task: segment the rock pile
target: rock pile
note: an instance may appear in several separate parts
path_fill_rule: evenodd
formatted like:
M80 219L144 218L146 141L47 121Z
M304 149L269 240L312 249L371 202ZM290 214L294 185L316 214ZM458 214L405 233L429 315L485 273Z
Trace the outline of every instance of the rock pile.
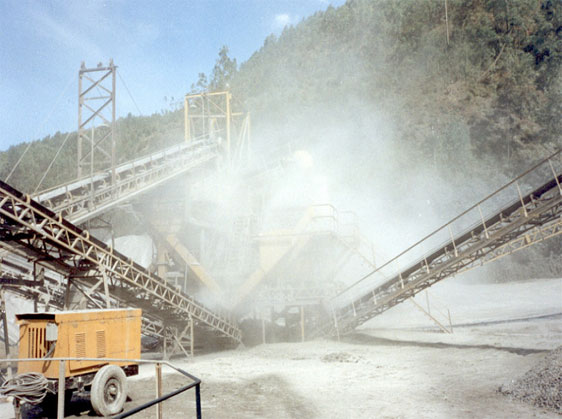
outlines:
M520 378L502 386L498 390L502 393L516 399L531 403L538 407L551 409L562 414L562 345L546 355L542 360L524 375Z

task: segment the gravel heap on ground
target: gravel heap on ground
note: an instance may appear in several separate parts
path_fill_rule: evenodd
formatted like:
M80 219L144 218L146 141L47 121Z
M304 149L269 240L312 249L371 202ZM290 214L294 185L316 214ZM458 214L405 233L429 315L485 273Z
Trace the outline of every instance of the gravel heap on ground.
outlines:
M361 358L352 354L345 352L334 352L323 356L321 359L321 361L329 363L336 362L351 363L355 363L360 362Z
M500 387L499 391L516 399L531 403L538 407L552 409L558 413L562 413L562 345L546 355L543 359L522 377Z

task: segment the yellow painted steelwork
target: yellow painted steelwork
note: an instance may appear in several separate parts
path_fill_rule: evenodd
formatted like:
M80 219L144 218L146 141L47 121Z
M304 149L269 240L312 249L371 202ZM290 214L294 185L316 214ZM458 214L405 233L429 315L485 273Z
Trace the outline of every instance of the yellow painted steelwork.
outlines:
M187 143L195 140L208 139L216 140L229 165L239 166L250 160L250 113L234 111L233 95L228 91L217 91L188 94L184 96L184 138Z
M260 255L259 266L239 288L233 298L232 309L241 304L244 300L279 262L286 255L291 251L299 252L303 248L310 239L310 235L306 234L306 230L315 216L315 207L310 207L305 210L304 214L294 228L290 230L278 230L270 232L261 238L259 251Z
M57 379L59 375L58 362L50 362L48 358L67 357L78 358L100 358L100 361L71 361L66 363L65 378L95 372L102 366L109 362L103 362L103 358L140 359L141 345L141 309L112 309L110 310L93 310L58 312L34 313L16 315L20 327L19 358L47 358L45 361L23 361L18 364L18 373L38 372L50 379ZM124 367L137 364L125 361L114 364Z
M179 240L175 234L168 234L166 237L166 242L181 258L189 267L199 281L209 289L218 295L222 292L221 288L217 282L212 278L204 267L200 263L197 259Z

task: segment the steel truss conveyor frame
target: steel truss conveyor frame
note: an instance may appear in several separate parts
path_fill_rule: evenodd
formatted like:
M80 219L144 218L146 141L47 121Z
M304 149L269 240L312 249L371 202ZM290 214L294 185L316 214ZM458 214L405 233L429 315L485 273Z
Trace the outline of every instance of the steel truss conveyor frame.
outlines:
M136 298L127 300L128 305L133 306L142 304L142 308L151 316L159 318L186 322L194 320L238 342L241 338L241 331L227 315L218 314L186 295L169 286L166 282L115 250L89 235L88 231L82 230L51 210L32 200L30 196L20 192L0 180L0 236L4 246L15 253L33 255L41 260L55 271L65 272L71 277L104 277L104 287L108 286L107 282L113 281L112 285L120 285L122 289L129 291ZM89 274L94 271L94 275Z
M184 173L192 170L214 159L217 155L216 145L205 140L199 140L186 144L181 144L169 147L163 150L117 166L115 170L116 176L116 181L112 185L112 172L111 168L87 177L36 194L32 198L75 224L80 224L99 215L114 206L132 198Z
M553 160L561 157L561 149L513 180L397 256L344 290L325 305L329 320L319 326L313 336L347 334L371 318L410 298L439 281L487 262L492 261L546 239L562 233L562 173L554 169ZM381 271L394 265L400 266L400 259L421 244L434 238L439 234L445 233L451 238L434 251L419 258L404 269L396 269L393 275L385 276ZM483 204L493 204L509 187L516 190L517 199L485 219L482 210ZM479 222L460 234L453 236L451 225L472 211L479 215ZM552 179L523 196L520 185L523 178L545 178L544 172L551 172ZM371 282L378 273L383 282L369 287L359 287L359 283L369 278Z
M14 264L10 261L2 260L2 264L3 268L10 267L16 268L12 271L3 271L0 280L0 285L5 289L24 298L32 301L41 302L45 307L45 312L51 309L62 310L66 310L65 303L66 298L65 291L65 287L62 283L65 279L61 274L59 279L52 277L52 272L40 274L40 279L29 279L29 272L26 276L19 273L25 263L20 261ZM116 300L112 295L109 299L101 293L97 292L89 292L74 284L77 289L84 295L87 303L87 308L99 308L116 307L123 306L124 302ZM165 325L158 319L144 314L142 321L142 331L144 335L165 338ZM11 259L18 256L13 255L8 257ZM4 259L5 255L0 257Z

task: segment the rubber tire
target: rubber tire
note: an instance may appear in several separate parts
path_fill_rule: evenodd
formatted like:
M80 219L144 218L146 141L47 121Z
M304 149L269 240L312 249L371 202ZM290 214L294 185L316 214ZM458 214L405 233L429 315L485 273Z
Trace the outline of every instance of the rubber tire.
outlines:
M127 385L126 376L122 368L115 365L104 365L96 374L92 382L91 388L90 399L93 409L98 415L105 416L110 416L119 413L122 409L127 397ZM116 394L109 394L113 392Z

